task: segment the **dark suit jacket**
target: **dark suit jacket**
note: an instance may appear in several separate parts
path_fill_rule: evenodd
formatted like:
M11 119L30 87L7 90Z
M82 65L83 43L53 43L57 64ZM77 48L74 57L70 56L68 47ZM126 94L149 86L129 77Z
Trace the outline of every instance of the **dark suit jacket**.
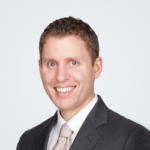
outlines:
M98 101L87 117L81 128L78 133L70 149L71 150L150 150L150 133L147 129L140 125L128 119L127 119L111 110L106 107L106 106L99 95L98 97ZM50 132L57 119L57 113L55 113L55 115L49 119L37 126L25 132L21 137L19 142L17 146L17 150L45 150L47 149L47 145Z

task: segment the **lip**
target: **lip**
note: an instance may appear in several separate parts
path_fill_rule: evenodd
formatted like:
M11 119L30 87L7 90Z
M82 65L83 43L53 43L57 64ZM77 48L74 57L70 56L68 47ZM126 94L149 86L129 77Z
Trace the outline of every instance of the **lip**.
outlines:
M61 93L56 90L56 87L53 89L55 89L56 93L56 95L61 96L67 96L73 92L76 88L76 87L75 85L74 88L70 91L68 91L64 93ZM57 87L58 88L66 88L64 87ZM68 87L72 87L74 86L65 86Z

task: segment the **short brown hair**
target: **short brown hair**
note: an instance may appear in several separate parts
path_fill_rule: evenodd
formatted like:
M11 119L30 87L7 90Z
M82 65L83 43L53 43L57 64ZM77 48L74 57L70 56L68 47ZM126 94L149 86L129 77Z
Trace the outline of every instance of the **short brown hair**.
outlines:
M39 46L39 50L41 63L42 63L42 54L43 46L45 42L47 37L50 36L57 36L74 35L79 35L81 38L86 44L86 46L91 56L92 60L92 65L94 65L95 60L99 55L99 45L98 38L93 29L86 23L79 19L76 19L72 17L67 17L69 18L64 17L66 18L61 18L57 20L56 20L48 25L42 34L40 38Z

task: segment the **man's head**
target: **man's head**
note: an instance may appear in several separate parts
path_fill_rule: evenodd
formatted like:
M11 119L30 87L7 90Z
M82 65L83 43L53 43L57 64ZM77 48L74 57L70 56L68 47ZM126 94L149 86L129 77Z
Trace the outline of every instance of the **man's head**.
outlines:
M39 44L39 49L41 64L42 62L42 56L43 46L47 38L47 37L52 36L59 37L63 37L67 35L78 35L85 43L85 45L88 51L91 56L92 61L92 65L94 65L95 58L96 59L99 55L99 44L97 35L95 33L91 27L86 23L79 19L76 19L72 17L67 17L69 18L62 18L57 20L52 23L49 24L44 31L41 36Z
M102 61L101 57L98 57L98 48L98 42L94 47L94 53L90 46L94 44L88 39L92 37L96 40L97 40L96 36L94 32L90 27L80 20L75 19L70 17L71 18L66 18L55 21L54 23L56 27L52 24L47 27L41 37L40 42L40 53L39 68L42 81L45 89L48 95L52 101L59 109L63 117L64 113L65 114L73 116L90 102L94 96L94 83L95 79L99 77L102 69ZM85 39L91 42L87 43L85 41ZM89 35L84 35L86 31ZM81 33L77 30L80 29ZM50 32L52 34L46 34ZM67 34L64 32L68 31ZM91 57L93 61L91 62Z

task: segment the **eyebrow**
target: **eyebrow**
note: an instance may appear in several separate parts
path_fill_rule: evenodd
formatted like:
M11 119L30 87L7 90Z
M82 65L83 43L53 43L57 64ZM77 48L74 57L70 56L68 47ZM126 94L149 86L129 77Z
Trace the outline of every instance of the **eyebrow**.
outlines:
M75 57L69 57L64 60L76 60L83 61L85 60L77 56L73 56ZM44 59L43 62L54 61L58 61L56 59L52 58L47 58L49 59Z

